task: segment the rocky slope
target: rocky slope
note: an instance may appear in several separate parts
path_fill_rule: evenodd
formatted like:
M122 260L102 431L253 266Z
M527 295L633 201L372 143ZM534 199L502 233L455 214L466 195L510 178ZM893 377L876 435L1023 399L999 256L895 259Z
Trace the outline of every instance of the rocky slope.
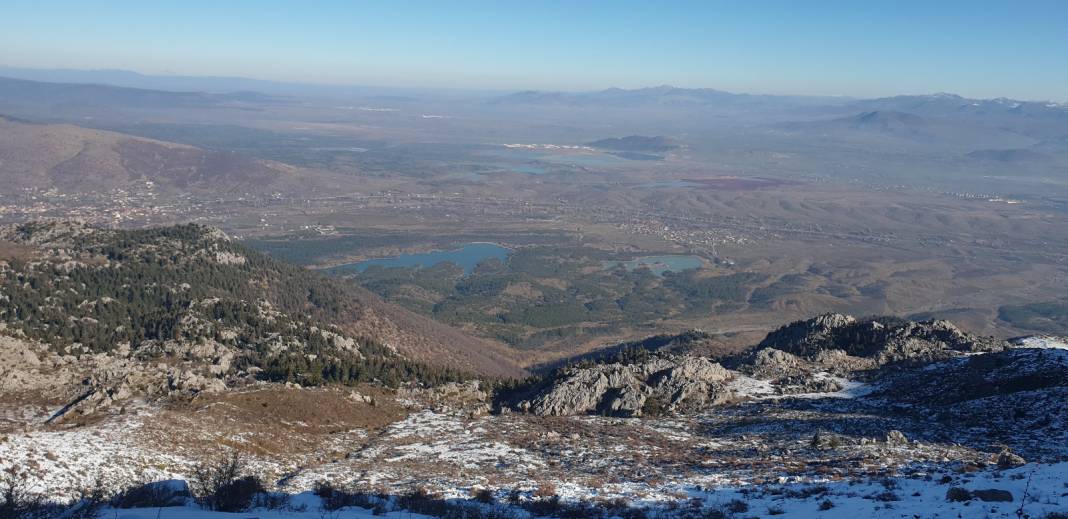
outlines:
M391 386L403 382L432 383L458 379L464 373L490 375L522 373L485 343L452 330L434 333L445 327L395 309L356 287L273 260L230 241L218 231L193 225L135 231L107 230L70 222L53 222L0 227L0 394L42 398L58 406L54 419L85 415L138 400L221 391L264 380L304 384L378 382Z
M56 407L10 401L19 394L8 385L0 389L0 468L55 496L73 496L97 480L116 490L151 481L195 478L197 463L234 451L246 456L249 468L278 492L307 493L325 480L340 489L377 496L405 515L405 496L434 494L458 502L498 507L495 516L668 517L935 517L1016 517L1017 509L1032 517L1063 509L1068 442L1063 406L1068 372L1068 343L1053 337L1000 341L972 337L940 322L911 323L892 319L863 320L831 315L788 326L753 351L719 363L699 355L627 349L497 391L497 413L487 413L490 386L473 382L392 389L376 384L308 388L259 381L218 393L202 390L191 400L130 405L126 413L108 413L95 419L46 423ZM45 344L17 347L0 340L2 365L48 363ZM224 351L192 345L160 366L181 369L197 355L223 360ZM877 341L860 345L826 340L857 328L879 330ZM324 516L336 512L311 504L309 511ZM368 360L373 352L357 341L357 348ZM143 348L131 348L130 357L141 356ZM1 376L2 383L26 378ZM80 355L89 364L99 357Z
M1063 350L1013 347L1009 342L966 334L947 321L912 322L894 318L859 319L841 314L828 314L793 323L772 332L749 352L724 360L722 365L703 357L642 351L623 352L614 359L592 361L561 369L503 394L500 403L505 408L545 415L606 414L616 416L638 416L650 412L697 410L753 399L796 394L843 394L850 396L872 393L901 404L960 409L990 398L1006 400L987 409L1003 409L1024 398L1055 400L1068 382L1068 367L1061 361ZM1038 390L1043 396L1025 396ZM939 382L948 375L951 382Z

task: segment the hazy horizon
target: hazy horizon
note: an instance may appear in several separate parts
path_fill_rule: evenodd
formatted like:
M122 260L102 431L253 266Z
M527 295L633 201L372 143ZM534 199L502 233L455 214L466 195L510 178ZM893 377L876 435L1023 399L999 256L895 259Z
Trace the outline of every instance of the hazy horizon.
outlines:
M603 85L598 87L569 89L563 88L479 88L473 87L343 83L328 83L304 81L289 81L247 76L152 73L120 68L42 68L14 66L0 62L0 78L9 72L20 72L5 77L35 81L63 83L61 80L37 77L38 74L126 74L148 79L167 79L222 80L245 81L313 87L411 91L478 93L495 93L503 95L525 92L589 93L615 89L634 90L669 88L700 90L710 90L742 95L760 95L790 97L817 97L855 99L874 99L886 97L913 96L956 95L966 99L988 99L1005 98L1028 102L1053 102L1068 105L1068 100L1044 98L1025 98L1006 96L975 97L952 91L903 91L881 96L862 96L829 93L759 92L724 89L714 85L683 86L667 83L640 85L625 87L614 85ZM92 84L96 81L71 79L72 83ZM112 86L132 88L148 88L116 84ZM151 88L149 89L170 90L165 88ZM182 89L169 89L177 92ZM101 80L100 84L109 84Z
M1007 98L1068 101L1068 69L1062 66L1068 53L1061 29L1068 24L1068 5L1055 2L1032 2L1026 10L1011 2L986 2L981 10L966 2L903 2L888 6L833 2L804 5L782 2L747 4L683 2L662 6L628 2L559 3L416 2L396 3L323 1L301 10L280 3L230 2L219 4L195 2L155 7L120 0L88 5L58 0L45 9L39 4L9 7L8 28L0 46L0 61L16 68L134 70L150 75L238 77L311 84L411 88L582 91L662 85L760 94L844 96L866 98L918 93L951 92L970 98Z

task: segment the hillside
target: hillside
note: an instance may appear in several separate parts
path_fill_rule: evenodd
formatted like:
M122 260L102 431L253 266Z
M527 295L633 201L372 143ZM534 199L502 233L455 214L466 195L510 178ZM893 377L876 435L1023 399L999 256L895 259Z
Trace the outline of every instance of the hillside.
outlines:
M607 357L590 359L536 378L492 388L474 381L428 389L332 386L311 388L266 384L207 394L180 404L130 407L133 411L60 427L32 423L42 410L32 405L13 405L18 394L6 389L0 402L0 467L26 485L85 507L88 484L103 485L105 514L138 517L193 515L214 518L202 483L206 463L235 459L231 479L247 475L255 485L232 509L267 517L366 517L373 513L390 517L659 517L677 519L704 517L1015 517L1017 509L1034 518L1062 508L1066 464L1064 400L1068 370L1068 344L1056 337L1033 337L1007 341L972 335L945 321L914 322L896 318L865 318L828 314L780 327L748 352L719 361L685 351L707 338L699 332L653 338ZM253 493L268 491L279 503L253 501ZM147 492L145 484L172 487L172 493ZM498 412L487 414L491 395Z
M185 145L63 124L37 124L18 119L0 116L0 193L16 193L27 189L54 190L68 194L126 189L148 189L161 194L192 194L207 195L286 192L291 195L303 193L328 192L354 185L353 180L345 176L289 166L278 162L256 159L229 151L208 150Z
M359 288L272 259L233 242L214 229L191 225L133 231L106 230L74 223L33 223L0 228L0 322L5 348L6 390L49 392L49 398L61 395L75 407L91 396L95 405L132 397L160 396L178 392L219 391L259 381L281 381L312 385L328 382L347 384L376 381L388 385L410 382L431 384L462 378L463 374L514 375L522 372L489 341L478 340L395 308ZM36 362L21 352L36 352Z

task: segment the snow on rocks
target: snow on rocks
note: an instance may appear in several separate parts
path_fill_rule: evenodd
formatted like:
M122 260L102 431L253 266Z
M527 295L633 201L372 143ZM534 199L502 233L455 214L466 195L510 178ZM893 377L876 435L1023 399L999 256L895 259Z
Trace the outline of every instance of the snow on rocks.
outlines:
M1054 349L1068 350L1068 338L1053 336L1029 336L1011 339L1010 342L1013 346L1023 348Z

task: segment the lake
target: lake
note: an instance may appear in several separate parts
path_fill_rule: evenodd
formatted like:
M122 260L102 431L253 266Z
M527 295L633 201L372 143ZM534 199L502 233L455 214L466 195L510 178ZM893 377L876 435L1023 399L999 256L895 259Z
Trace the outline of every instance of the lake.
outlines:
M424 253L404 254L393 257L371 259L354 263L335 266L327 270L336 273L341 273L354 271L361 272L372 266L391 267L431 267L440 263L446 262L455 264L463 268L465 274L470 274L478 263L491 258L496 258L504 261L511 250L498 244L485 242L475 242L466 244L458 249L446 251L435 251Z
M686 270L699 268L704 264L699 256L685 255L664 255L662 256L654 256L642 257L627 261L606 261L602 262L604 268L609 269L619 266L623 266L629 270L633 270L643 266L648 268L656 275L662 275L666 272L678 272Z

